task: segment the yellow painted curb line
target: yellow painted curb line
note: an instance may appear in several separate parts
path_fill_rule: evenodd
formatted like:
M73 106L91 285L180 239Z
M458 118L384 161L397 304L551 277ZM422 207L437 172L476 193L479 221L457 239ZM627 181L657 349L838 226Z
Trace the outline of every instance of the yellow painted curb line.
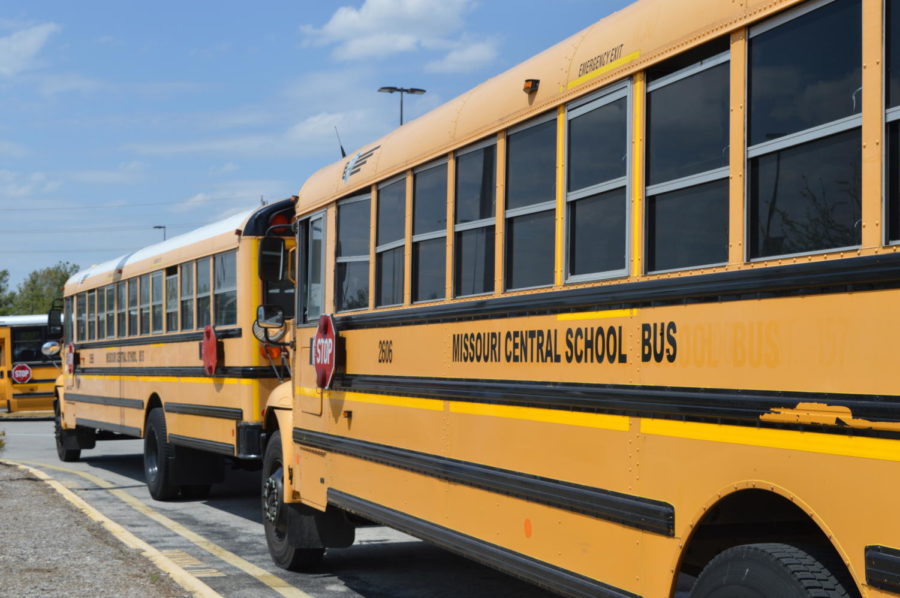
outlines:
M261 568L192 531L148 506L135 497L120 489L116 489L112 484L92 474L58 466L40 463L42 467L69 473L83 478L106 490L136 510L184 538L223 561L246 573L260 582L286 598L313 598L309 595L275 575Z
M116 538L128 547L137 550L182 587L199 598L222 598L221 595L179 566L159 551L101 513L71 491L42 471L26 465L12 461L0 460L1 463L15 466L27 471L47 484L91 519L100 523Z

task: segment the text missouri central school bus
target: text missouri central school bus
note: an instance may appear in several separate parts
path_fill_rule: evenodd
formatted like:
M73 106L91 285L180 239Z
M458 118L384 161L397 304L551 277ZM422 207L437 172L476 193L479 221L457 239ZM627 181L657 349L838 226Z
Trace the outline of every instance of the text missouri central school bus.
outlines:
M271 300L289 309L293 303L291 283L261 284L257 272L262 236L289 234L293 201L285 200L204 227L75 274L65 284L65 347L63 351L64 375L58 391L56 440L60 458L66 461L78 459L82 449L94 448L97 438L144 437L144 464L148 487L154 499L168 499L180 493L197 497L207 494L211 483L221 481L225 456L245 465L260 462L263 430L262 402L283 376L284 365L277 354L263 354L250 329L256 304Z
M310 564L328 547L351 542L353 515L390 525L570 596L671 597L679 581L692 596L900 596L900 252L900 0L642 0L315 174L301 188L297 211L298 311L292 389L279 388L270 403L275 428L264 457L266 531L273 559L286 568ZM318 389L309 349L321 313L334 313L338 367L330 389ZM277 311L263 309L261 325L278 327Z

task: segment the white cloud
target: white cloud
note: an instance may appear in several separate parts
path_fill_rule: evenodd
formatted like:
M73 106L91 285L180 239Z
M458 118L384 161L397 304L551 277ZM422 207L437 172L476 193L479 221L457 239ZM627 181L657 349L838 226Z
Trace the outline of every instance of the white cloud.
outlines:
M144 179L144 167L143 163L137 161L133 161L128 163L122 164L117 168L112 170L85 170L73 172L69 175L72 180L80 183L93 184L132 184Z
M473 6L475 0L366 0L360 8L341 6L326 24L319 28L308 25L301 26L301 32L305 34L309 42L318 45L338 44L333 56L340 60L351 60L384 57L421 48L438 48L446 46L449 37L463 28L463 14Z
M10 157L14 158L26 156L30 152L23 146L13 142L0 140L0 156Z
M36 57L42 49L51 35L61 30L60 26L54 23L46 23L17 31L5 37L0 37L0 76L10 77L35 66L36 62Z
M492 62L498 55L497 43L492 40L470 43L464 43L459 47L451 51L443 58L429 63L425 66L426 71L442 73L458 73L471 72Z
M210 167L208 171L211 176L220 176L234 172L240 168L232 162L227 163L219 166Z
M172 209L173 212L185 212L199 208L216 208L210 219L215 220L258 206L261 198L270 201L282 199L296 192L296 185L276 180L237 180L220 183L210 190L194 194Z
M9 205L13 200L32 199L44 194L50 193L60 188L60 182L53 179L45 173L40 172L24 173L7 170L0 170L0 205Z

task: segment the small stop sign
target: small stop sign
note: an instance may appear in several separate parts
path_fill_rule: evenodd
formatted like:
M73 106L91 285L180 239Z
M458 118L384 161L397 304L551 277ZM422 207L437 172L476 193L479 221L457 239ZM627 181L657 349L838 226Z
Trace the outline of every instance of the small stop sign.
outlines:
M334 321L331 315L325 314L320 317L317 329L312 344L312 359L316 374L316 383L318 389L326 389L330 387L336 367L336 333Z
M24 363L14 364L11 370L11 377L15 383L24 384L29 382L32 378L32 371L31 367Z

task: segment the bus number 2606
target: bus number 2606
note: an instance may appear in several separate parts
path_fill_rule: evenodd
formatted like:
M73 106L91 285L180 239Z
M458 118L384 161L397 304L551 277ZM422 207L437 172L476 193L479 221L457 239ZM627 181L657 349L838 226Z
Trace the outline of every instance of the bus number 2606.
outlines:
M393 340L380 340L379 344L378 363L391 363L393 358Z

